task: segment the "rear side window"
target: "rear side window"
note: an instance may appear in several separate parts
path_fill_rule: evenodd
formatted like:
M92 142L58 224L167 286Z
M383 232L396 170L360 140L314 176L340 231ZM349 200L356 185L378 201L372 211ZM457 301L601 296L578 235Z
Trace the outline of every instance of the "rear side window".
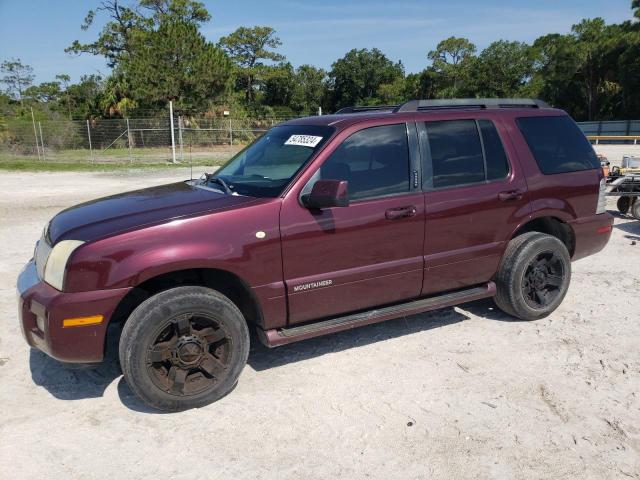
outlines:
M426 123L428 137L433 167L433 187L438 188L485 181L484 162L481 144L476 125L475 120L454 120L452 121L439 121Z
M555 174L599 168L600 164L592 147L578 126L567 116L555 116L551 117L523 117L516 120L519 128L524 136L529 147L541 171L545 174Z
M492 122L488 120L451 120L429 122L425 122L433 171L433 188L449 187L483 182L501 179L506 177L509 171L508 160L497 131Z
M355 133L346 139L331 155L324 163L319 171L321 179L347 180L350 200L360 200L406 192L410 190L409 157L406 124L395 124L368 128Z
M486 160L487 178L488 181L501 179L506 177L509 171L509 166L506 154L499 136L493 122L486 120L479 120L478 123L482 136Z

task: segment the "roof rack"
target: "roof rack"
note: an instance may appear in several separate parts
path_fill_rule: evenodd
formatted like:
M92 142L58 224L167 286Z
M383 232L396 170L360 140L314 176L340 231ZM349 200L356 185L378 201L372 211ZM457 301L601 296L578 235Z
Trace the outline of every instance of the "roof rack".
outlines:
M375 105L373 106L357 106L345 107L335 112L335 114L345 114L360 113L372 111L387 111L392 112L403 105Z
M393 111L394 113L403 112L425 111L447 109L475 109L508 108L551 108L543 101L535 99L519 98L469 98L467 99L448 99L426 100L412 100L397 106Z

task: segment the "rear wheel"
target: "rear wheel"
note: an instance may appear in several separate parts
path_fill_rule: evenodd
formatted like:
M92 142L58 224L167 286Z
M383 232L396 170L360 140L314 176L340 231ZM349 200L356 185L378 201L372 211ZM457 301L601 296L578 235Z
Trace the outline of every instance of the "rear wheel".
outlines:
M571 272L570 256L565 245L555 237L537 232L528 232L511 240L503 258L496 279L497 293L495 301L499 308L509 314L523 320L534 320L548 316L559 306L566 294L570 282Z
M120 361L125 378L130 387L145 403L160 410L175 411L204 406L217 400L229 392L234 386L247 360L249 347L249 336L246 322L235 304L218 292L204 287L178 287L155 295L138 306L124 326L120 342Z
M617 207L620 213L624 215L628 213L630 206L630 197L622 196L618 198L617 203Z

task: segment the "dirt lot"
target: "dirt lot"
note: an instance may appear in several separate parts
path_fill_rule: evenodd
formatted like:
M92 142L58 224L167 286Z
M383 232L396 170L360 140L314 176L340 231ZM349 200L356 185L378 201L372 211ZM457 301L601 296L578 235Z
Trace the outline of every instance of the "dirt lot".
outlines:
M552 317L532 323L514 321L483 301L363 328L272 350L255 344L238 386L230 395L210 407L177 414L152 413L134 397L122 379L114 357L97 370L69 370L26 346L17 324L15 278L29 256L45 222L60 209L98 196L187 177L188 170L157 173L0 173L0 478L236 478L417 478L564 478L587 479L640 478L640 222L617 216L612 239L604 252L574 264L573 280L566 300Z

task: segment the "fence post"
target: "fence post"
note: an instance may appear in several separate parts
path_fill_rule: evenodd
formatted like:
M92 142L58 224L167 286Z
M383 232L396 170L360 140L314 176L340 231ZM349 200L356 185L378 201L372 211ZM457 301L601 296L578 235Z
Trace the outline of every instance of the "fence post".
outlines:
M94 159L92 149L92 145L90 129L90 124L88 118L86 121L88 137L89 147L90 151L90 155L91 163L94 163Z
M320 105L318 108L318 116L322 116L322 108Z
M169 104L170 116L171 140L172 148L172 163L176 163L175 139L174 127L173 116L173 109L172 102L171 100Z
M127 131L128 143L128 148L129 152L130 162L131 164L133 162L132 153L132 146L130 129L129 118L126 118Z
M230 145L233 145L233 138L232 121L230 117L229 119L229 129L230 141Z
M183 138L182 127L183 129L182 122L182 116L178 116L178 124L179 142L180 154L181 164L184 160L183 142Z
M38 137L34 115L33 108L31 107L32 120L33 124L34 133L35 139L35 143L39 162L41 159L40 154L40 150L38 141Z
M42 155L43 161L47 162L46 161L46 157L44 144L42 130L41 126L41 122L38 122L38 125L40 133L40 142L42 149Z

